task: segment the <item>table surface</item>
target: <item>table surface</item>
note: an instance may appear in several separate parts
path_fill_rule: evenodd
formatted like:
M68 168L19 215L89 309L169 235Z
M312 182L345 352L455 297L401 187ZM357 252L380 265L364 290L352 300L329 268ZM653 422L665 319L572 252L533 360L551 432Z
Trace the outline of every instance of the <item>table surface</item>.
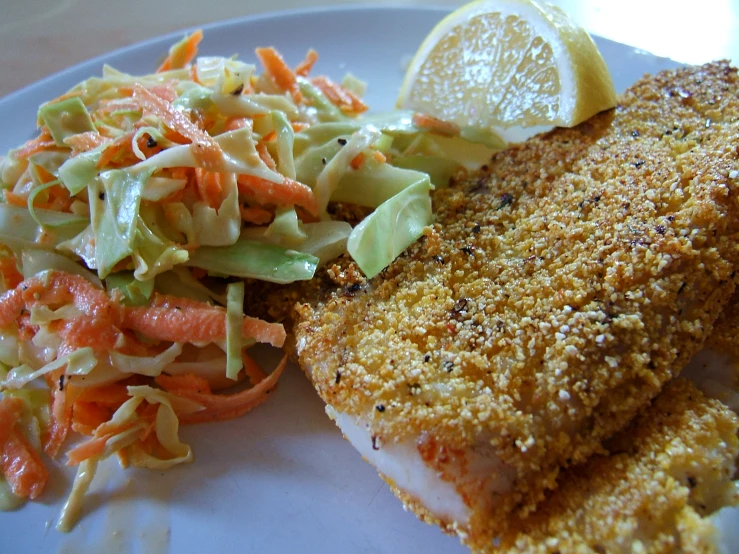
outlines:
M180 29L253 14L310 7L368 4L368 0L320 0L313 2L294 0L222 0L204 3L200 0L128 0L124 2L93 0L1 0L3 18L0 22L0 98L43 77L87 59L117 48ZM701 63L721 58L739 60L739 0L708 0L686 3L670 0L550 0L562 7L590 32L662 56L686 63ZM457 7L465 2L457 0L372 0L372 5L405 5Z

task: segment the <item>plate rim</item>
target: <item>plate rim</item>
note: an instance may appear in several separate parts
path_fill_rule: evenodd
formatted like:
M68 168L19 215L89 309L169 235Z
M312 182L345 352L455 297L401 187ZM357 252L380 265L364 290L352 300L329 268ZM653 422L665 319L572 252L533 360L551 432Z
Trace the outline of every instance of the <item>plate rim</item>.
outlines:
M78 71L82 71L92 66L105 64L109 59L137 49L145 49L161 42L179 40L186 33L201 29L207 38L209 32L226 27L249 25L262 21L328 13L341 13L371 11L438 13L440 16L452 12L452 8L438 5L434 6L391 4L377 6L365 3L350 5L325 5L272 11L222 19L201 25L187 26L122 46L77 62L38 79L0 97L0 110L4 109L6 104L12 104L23 97Z

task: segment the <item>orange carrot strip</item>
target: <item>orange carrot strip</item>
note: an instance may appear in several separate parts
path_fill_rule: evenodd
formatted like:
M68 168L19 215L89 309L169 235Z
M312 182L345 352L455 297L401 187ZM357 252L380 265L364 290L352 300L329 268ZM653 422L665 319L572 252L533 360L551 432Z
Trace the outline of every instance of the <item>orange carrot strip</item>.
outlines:
M94 437L72 449L67 454L67 465L77 465L83 461L93 457L101 455L104 451L106 442L109 436L102 437Z
M259 142L256 146L256 149L261 159L270 169L275 170L277 166L274 159L273 159L266 146L263 142Z
M256 385L266 378L267 376L262 370L256 362L244 351L242 354L242 359L245 372L249 379L252 385Z
M460 132L459 126L452 122L444 121L424 113L415 113L412 119L412 123L417 127L448 136L457 136Z
M152 307L127 307L124 313L123 324L126 328L139 332L152 339L176 342L214 342L222 339L226 336L225 309L213 307L198 309L180 310ZM242 334L244 338L252 337L258 341L278 347L282 346L286 337L284 328L281 324L269 323L256 318L245 317L242 328Z
M29 157L34 154L42 151L56 148L57 146L54 140L52 139L51 134L47 127L43 127L39 136L26 142L23 147L13 153L13 157L17 159L24 159Z
M18 269L15 258L12 256L4 256L0 258L0 273L7 289L12 289L18 286L19 283L23 281L23 276Z
M25 404L22 399L14 397L5 397L0 400L0 444L4 443L10 436L22 413L25 408Z
M312 83L321 90L328 100L341 109L344 113L358 114L367 111L368 107L358 96L351 91L332 81L324 76L319 76L312 79Z
M299 122L291 122L291 126L294 132L298 132L305 129L309 127L309 123Z
M77 402L87 402L96 404L99 406L117 409L119 406L130 398L126 386L120 383L113 384L99 387L82 388L77 398Z
M358 154L351 160L350 165L353 169L357 170L358 169L363 165L365 161L365 157L363 153L361 152Z
M273 130L266 134L263 138L264 141L268 142L272 141L276 139L277 135L276 131Z
M192 392L202 394L211 394L211 389L207 379L192 373L177 375L169 375L162 373L154 379L156 383L169 391L172 390Z
M122 152L127 150L132 152L132 140L137 130L132 130L119 137L105 148L101 154L96 166L99 169L105 167L112 161Z
M283 177L283 183L275 183L262 178L250 175L239 175L236 180L241 192L252 195L260 204L274 204L278 206L285 206L296 205L305 208L310 214L318 215L317 201L312 189L306 185L295 180Z
M211 208L218 208L221 204L223 189L220 173L208 171L201 168L195 168L195 180L198 192L202 200L206 202Z
M210 170L216 170L223 160L223 153L217 142L206 132L193 123L182 111L178 110L170 103L154 94L137 83L133 91L133 98L145 112L151 113L157 117L168 127L192 142L191 148L194 156L201 166Z
M60 379L66 369L63 367L46 375L46 380L52 390L51 425L50 431L46 438L44 446L44 450L46 454L53 458L57 456L66 438L71 427L72 406L66 400L66 392L60 386Z
M5 202L11 205L19 207L27 207L28 203L27 198L19 194L14 193L7 189L3 191L4 197Z
M300 92L295 74L286 63L280 54L272 47L257 48L255 52L266 72L279 88L290 93L293 99L297 103L302 102L302 95Z
M251 124L249 119L245 117L232 117L227 120L224 127L225 131L231 131L250 126Z
M304 77L308 75L312 69L319 57L317 52L313 49L309 49L304 60L299 63L296 67L294 71L296 75Z
M231 395L226 395L207 393L201 393L175 388L168 388L169 383L160 376L154 379L157 383L170 393L200 403L205 409L196 413L178 416L182 424L225 420L241 416L266 400L269 394L275 387L279 378L287 364L287 355L285 355L279 363L276 369L267 377L251 388Z
M75 275L54 271L45 275L44 279L32 278L26 280L19 284L16 288L6 292L0 297L0 328L4 328L14 322L21 314L24 307L31 307L39 305L63 305L72 302L77 308L91 316L104 317L110 317L114 323L120 320L118 306L111 303L106 293L98 289L83 277Z
M387 159L385 155L381 152L376 150L375 152L374 150L373 156L377 162L382 163L386 162Z
M92 435L97 427L109 420L112 415L111 410L106 408L95 402L90 402L79 400L74 401L72 412L72 429L76 432L87 435Z
M198 47L203 38L203 32L198 29L187 37L184 50L180 53L176 48L171 49L169 54L157 70L158 73L170 70L183 68L197 56Z
M73 153L72 156L94 149L107 142L109 142L109 139L105 138L97 131L87 131L89 132L80 133L70 136L64 139L64 143L73 149Z
M13 429L0 448L0 468L13 493L19 497L35 499L42 493L48 478L48 473L38 454L27 441L23 434Z
M274 216L273 213L263 208L255 206L247 207L242 206L240 209L240 213L243 221L257 225L263 225L272 221Z

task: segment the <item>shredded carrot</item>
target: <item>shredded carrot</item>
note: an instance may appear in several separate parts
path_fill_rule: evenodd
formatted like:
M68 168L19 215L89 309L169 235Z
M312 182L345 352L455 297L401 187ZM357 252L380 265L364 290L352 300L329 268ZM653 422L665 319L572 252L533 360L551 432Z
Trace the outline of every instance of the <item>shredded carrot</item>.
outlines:
M173 375L162 374L155 378L155 382L167 390L174 390L192 392L202 394L211 394L211 389L207 379L191 373L187 374Z
M18 207L28 207L27 197L17 194L7 189L3 191L4 199L6 203Z
M19 283L23 281L23 276L19 271L14 257L8 256L0 256L0 275L1 273L6 288L11 289L17 287Z
M276 164L274 159L273 159L266 146L263 142L259 142L256 147L256 149L262 161L272 170L276 170Z
M273 130L266 134L263 138L264 142L269 142L275 140L277 137L277 132Z
M173 81L168 81L170 82L160 84L153 86L150 90L153 94L164 100L168 102L174 102L178 98L178 94L175 87L177 82Z
M317 61L319 57L317 52L313 49L309 49L304 60L299 63L296 67L294 71L296 75L304 77L308 75Z
M267 376L255 361L244 351L242 354L242 358L244 370L252 385L256 385L266 378Z
M359 114L368 110L368 106L353 92L323 76L317 76L311 81L330 101L344 112L350 114Z
M303 207L310 213L316 215L318 211L317 201L313 191L310 187L295 180L283 177L283 183L275 183L259 177L244 174L238 176L237 181L240 191L251 195L261 204L273 204L279 206L288 206L295 205Z
M198 192L202 200L206 202L211 208L217 208L221 205L223 193L223 187L220 173L209 171L199 168L195 168L195 180Z
M112 408L117 408L130 398L127 389L126 385L119 383L115 383L110 385L95 387L87 387L80 389L76 402L94 403L101 407Z
M22 399L15 397L3 397L0 401L0 445L8 439L25 408L25 404Z
M246 207L241 205L240 209L241 217L244 222L251 223L257 225L263 225L272 221L274 217L273 213L263 208L255 206Z
M171 49L169 54L157 70L158 73L170 70L183 68L197 56L198 47L203 38L203 32L198 29L186 38L185 47L183 51L177 50L177 45Z
M16 426L25 408L25 402L19 398L5 397L0 400L0 471L15 495L24 498L36 498L41 494L48 478L48 473L39 456Z
M377 150L373 151L373 156L376 161L380 163L385 163L387 160L386 156L381 152Z
M264 68L266 73L274 82L279 88L290 93L294 101L298 104L302 102L302 95L300 92L295 74L286 63L280 54L272 47L257 48L255 52Z
M232 131L251 126L250 120L245 117L232 117L227 120L225 124L224 131Z
M66 438L71 427L72 406L67 402L65 390L60 385L60 381L66 369L63 367L46 375L46 379L52 391L51 424L50 430L46 438L44 446L44 450L50 457L55 458L58 454Z
M136 83L133 88L133 98L143 110L156 116L168 127L192 142L191 149L193 154L201 167L210 170L217 170L223 161L223 153L217 142L206 132L193 123L182 111L178 110L170 103Z
M13 429L0 447L0 468L13 493L18 497L35 499L42 493L48 478L48 472L38 454L28 442L20 431Z
M67 453L67 465L72 466L76 465L90 458L101 455L104 451L107 440L114 436L131 428L137 423L133 422L126 422L122 424L115 424L109 421L102 424L96 429L92 438L84 442L72 449Z
M216 307L194 308L180 310L152 307L126 307L123 324L127 328L143 334L151 339L175 342L203 343L221 340L226 337L225 309ZM242 335L246 338L251 337L260 342L267 343L280 348L286 337L284 328L281 324L269 323L256 318L245 317L242 328Z
M309 123L299 122L291 122L291 126L294 132L298 132L305 129L309 127Z
M365 161L365 157L363 153L361 152L358 154L351 160L350 165L353 169L357 170L358 169L363 165Z
M417 127L441 134L447 136L457 136L460 132L459 126L452 122L444 121L424 113L415 113L412 119L412 123Z
M120 320L120 310L118 305L112 304L106 293L97 288L83 277L61 272L54 271L45 275L43 279L34 277L24 281L15 288L0 296L0 328L6 327L14 322L21 314L24 307L31 307L41 305L50 305L61 306L71 302L82 311L92 316L103 317L110 317L114 323Z
M119 137L119 138L109 144L102 152L97 164L97 168L100 169L107 166L124 152L132 152L132 142L136 132L136 130L132 130Z
M197 84L203 85L201 84L203 84L201 80L199 78L197 70L197 66L196 64L192 64L189 69L189 72L190 80Z
M72 415L72 429L76 432L86 435L92 435L95 429L104 422L109 420L112 415L112 411L102 406L96 402L90 402L77 399L73 404Z
M274 388L287 363L287 355L285 355L279 363L276 369L267 377L258 382L255 386L235 394L227 395L191 391L183 388L177 388L176 384L161 375L155 378L155 382L172 394L194 401L204 406L204 410L190 414L178 416L182 424L227 420L241 416L266 400L269 394Z
M39 152L56 148L57 146L55 142L52 138L49 130L47 127L43 127L39 136L26 142L24 146L14 152L13 157L17 159L25 159Z
M98 131L87 131L89 132L79 133L65 138L64 143L73 149L71 157L87 151L92 150L110 141L101 135Z

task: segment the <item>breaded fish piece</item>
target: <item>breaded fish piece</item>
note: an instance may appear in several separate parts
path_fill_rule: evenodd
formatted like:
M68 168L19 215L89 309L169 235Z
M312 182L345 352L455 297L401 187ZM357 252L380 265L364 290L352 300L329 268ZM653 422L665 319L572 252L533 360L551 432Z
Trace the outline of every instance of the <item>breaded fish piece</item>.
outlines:
M497 154L480 174L433 194L436 222L423 238L376 278L365 283L355 266L344 259L326 271L332 282L317 284L318 300L297 305L296 350L301 364L347 438L376 467L406 505L420 517L462 537L469 544L483 544L497 536L508 516L526 517L554 486L560 470L603 451L601 443L625 427L699 350L735 288L739 224L738 144L739 114L736 71L723 62L646 77L625 93L618 107L573 129L557 129ZM280 292L288 300L306 293Z
M722 520L728 516L738 519L739 508L726 508L739 502L736 486L732 480L739 444L736 434L739 418L719 401L707 399L689 380L677 379L666 386L653 405L608 443L609 455L595 455L582 466L571 468L562 474L558 489L544 500L534 513L524 519L514 517L506 522L506 529L488 545L472 545L481 552L542 554L569 553L640 552L646 554L685 552L694 554L720 552L720 545L728 543L737 530L725 528Z

